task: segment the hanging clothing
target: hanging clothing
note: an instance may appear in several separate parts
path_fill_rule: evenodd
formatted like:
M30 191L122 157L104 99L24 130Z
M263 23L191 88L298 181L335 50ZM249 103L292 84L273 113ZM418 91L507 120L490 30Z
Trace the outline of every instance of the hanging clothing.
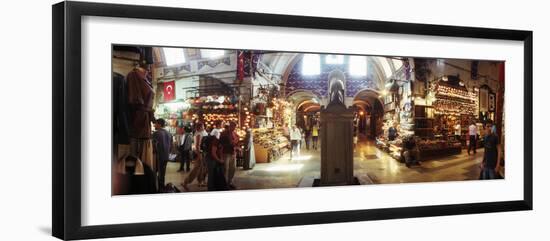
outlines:
M127 80L128 95L129 119L129 137L136 138L151 138L151 124L154 119L152 105L153 107L154 92L146 70L141 68L136 68L129 73L126 78Z
M113 127L114 140L115 144L129 144L129 137L128 112L128 108L127 85L126 80L124 76L118 73L113 73L113 102L114 102L112 115L113 117Z
M150 139L141 139L131 138L130 141L130 154L139 157L142 162L148 166L154 171L156 170L156 163L154 158L153 157L153 147L152 140Z

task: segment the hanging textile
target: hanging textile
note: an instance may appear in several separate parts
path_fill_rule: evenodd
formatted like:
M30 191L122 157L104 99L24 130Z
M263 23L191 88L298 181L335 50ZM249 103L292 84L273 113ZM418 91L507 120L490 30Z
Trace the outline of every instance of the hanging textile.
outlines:
M146 70L142 68L136 68L129 73L126 78L127 79L128 97L128 109L129 137L132 138L151 138L151 124L154 119L152 106L153 104L154 95L152 86Z
M412 79L411 78L411 67L408 59L404 59L403 62L404 67L403 70L405 75L405 79L408 80Z
M478 78L478 71L479 61L472 61L471 64L471 79L473 80L477 80Z
M156 163L154 158L153 157L153 148L152 139L139 139L133 138L129 141L131 141L130 152L131 155L139 157L143 163L150 167L151 169L155 171L156 169Z
M488 90L484 88L481 88L479 94L479 111L482 112L487 112L489 108L488 103Z
M128 119L127 86L126 80L123 75L117 73L113 73L113 102L114 102L112 114L113 118L113 130L114 140L115 144L129 144L129 130Z
M244 67L245 63L244 58L245 60L245 51L240 50L238 51L237 64L237 79L242 81L243 80L245 75L244 71L245 71Z

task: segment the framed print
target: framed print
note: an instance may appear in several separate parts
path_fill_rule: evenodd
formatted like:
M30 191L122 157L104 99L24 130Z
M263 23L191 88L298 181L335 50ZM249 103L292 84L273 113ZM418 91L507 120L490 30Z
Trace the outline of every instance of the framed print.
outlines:
M524 210L532 210L532 32L528 31L330 18L80 2L61 2L53 6L53 235L61 239L78 239L222 230ZM178 209L184 202L193 208Z

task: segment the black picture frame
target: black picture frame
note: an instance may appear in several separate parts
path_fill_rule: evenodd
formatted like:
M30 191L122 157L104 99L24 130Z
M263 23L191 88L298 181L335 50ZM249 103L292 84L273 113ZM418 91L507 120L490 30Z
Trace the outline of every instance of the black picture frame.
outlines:
M52 127L53 131L52 168L53 181L52 208L52 235L61 239L80 239L191 232L268 227L389 219L526 210L533 210L532 171L532 120L533 100L532 96L533 80L533 32L529 31L406 23L269 14L145 6L127 5L81 2L61 2L52 6L53 25L52 54L53 68L52 72L53 112ZM81 226L81 140L81 47L81 20L82 16L95 16L183 21L306 28L334 30L342 30L421 35L460 37L522 41L524 45L524 188L523 199L495 202L475 203L361 210L349 210L326 212L222 218L90 226Z

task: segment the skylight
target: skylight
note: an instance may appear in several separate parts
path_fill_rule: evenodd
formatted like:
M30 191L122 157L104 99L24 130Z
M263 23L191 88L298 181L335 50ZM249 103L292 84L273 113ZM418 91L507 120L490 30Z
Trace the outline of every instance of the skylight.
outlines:
M185 63L186 61L184 53L183 48L163 48L164 55L166 63L168 66L180 64Z
M320 56L317 54L304 54L302 61L302 74L305 75L319 75L320 73Z
M215 58L223 56L225 53L225 51L224 50L210 49L201 49L201 57L204 58Z
M367 57L365 56L350 56L349 59L349 71L351 75L356 76L366 76L367 74Z
M375 57L379 60L378 61L382 67L383 70L386 78L387 78L391 77L393 72L387 58L383 57Z
M328 64L343 64L344 60L344 57L341 55L326 55L325 58L325 62Z
M398 59L392 59L392 60L395 70L397 70L401 68L403 64L403 61Z

